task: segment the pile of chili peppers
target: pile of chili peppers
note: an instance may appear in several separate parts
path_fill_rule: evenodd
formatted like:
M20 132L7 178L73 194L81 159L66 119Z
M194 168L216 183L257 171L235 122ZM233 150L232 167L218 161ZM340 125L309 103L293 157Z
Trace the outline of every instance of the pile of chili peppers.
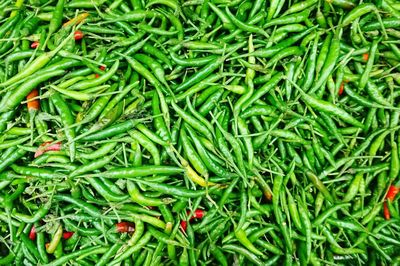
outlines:
M0 265L320 265L400 265L399 169L400 109L400 3L394 0L367 1L345 0L188 0L114 0L2 0L0 4Z

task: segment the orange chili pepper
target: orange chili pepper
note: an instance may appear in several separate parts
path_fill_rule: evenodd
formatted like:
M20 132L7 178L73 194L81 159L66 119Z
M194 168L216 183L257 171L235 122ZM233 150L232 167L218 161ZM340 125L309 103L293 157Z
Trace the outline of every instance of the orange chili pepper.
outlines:
M387 202L386 201L382 204L384 204L383 206L383 210L384 218L387 220L391 219L390 218L390 212L388 208Z
M33 99L39 95L39 93L37 89L33 89L27 96L26 99L28 100L27 103L28 111L35 111L39 110L40 106L40 102L39 99Z
M339 88L338 95L342 95L342 94L344 90L344 83L342 82Z

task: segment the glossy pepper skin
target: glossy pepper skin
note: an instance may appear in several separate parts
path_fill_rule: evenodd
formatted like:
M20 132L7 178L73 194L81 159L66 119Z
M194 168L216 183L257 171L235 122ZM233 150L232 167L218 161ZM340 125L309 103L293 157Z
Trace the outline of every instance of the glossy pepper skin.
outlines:
M6 254L1 254L0 265L177 265L274 265L363 264L398 265L399 228L400 120L400 50L399 46L400 6L395 0L366 1L357 5L351 0L240 1L210 0L194 1L154 0L107 1L103 0L9 1L0 2L0 234L5 236Z

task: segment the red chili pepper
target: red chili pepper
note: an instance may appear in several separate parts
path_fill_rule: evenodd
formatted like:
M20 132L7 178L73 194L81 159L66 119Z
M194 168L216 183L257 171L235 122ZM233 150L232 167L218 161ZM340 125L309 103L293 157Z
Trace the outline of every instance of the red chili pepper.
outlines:
M77 40L81 40L84 36L83 32L78 30L74 32L74 39Z
M190 219L191 222L194 219L201 219L203 218L205 214L204 210L198 209L197 209L193 212L193 216ZM190 211L187 211L187 215L191 214L190 213Z
M362 57L364 61L368 61L369 57L369 54L368 53L364 53L362 56Z
M394 201L394 200L396 196L400 191L400 187L396 187L395 185L390 185L387 193L385 197L385 201L383 204L383 210L384 218L387 220L391 219L390 218L390 210L389 210L387 201L391 201L390 202Z
M190 217L189 222L190 222L195 219L202 219L205 215L205 211L200 209L196 209L193 213L194 214ZM182 231L186 231L187 227L187 221L182 220L180 223L181 229ZM191 211L188 210L187 213L187 215L190 215Z
M100 76L97 72L95 75L95 78L99 78Z
M35 49L39 46L39 42L38 41L34 41L34 43L33 41L30 47L33 49Z
M75 232L67 232L69 231L63 233L63 238L67 240L68 239L72 237L74 233Z
M338 94L341 95L342 95L342 94L344 90L344 83L342 82L339 89Z
M383 211L384 217L386 220L390 220L390 213L386 200L383 204Z
M103 71L106 69L106 66L100 66L99 69Z
M36 230L35 226L32 226L32 227L29 233L29 237L33 242L36 238Z
M397 187L393 185L390 185L387 193L385 197L387 199L391 201L391 202L394 201L394 200L396 196L400 191L400 187Z
M184 232L186 232L187 226L187 221L182 220L180 223L181 230Z
M34 157L35 158L36 158L41 155L48 151L60 151L61 149L61 142L54 143L50 142L44 142L44 143L40 145L37 151L35 152Z
M116 226L117 232L122 233L127 233L127 232L129 233L134 232L135 228L134 230L134 224L129 222L120 222L116 224Z

